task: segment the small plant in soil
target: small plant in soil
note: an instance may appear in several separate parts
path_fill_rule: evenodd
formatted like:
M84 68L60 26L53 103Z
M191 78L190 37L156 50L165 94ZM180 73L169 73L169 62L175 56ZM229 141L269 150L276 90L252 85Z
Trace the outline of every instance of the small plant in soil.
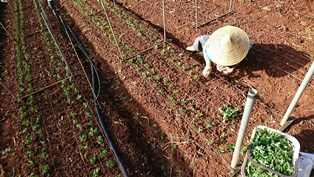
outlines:
M100 168L97 168L93 170L93 172L92 177L98 177L99 176Z
M224 123L230 119L233 119L237 117L238 115L238 109L231 106L229 106L226 104L225 104L220 108L219 109L220 117L220 121L221 119L223 123Z
M216 123L208 120L205 120L204 124L206 128L212 127L216 125Z
M221 138L219 139L225 139L227 135L227 133L223 132L222 132L219 137Z
M50 168L48 164L46 164L42 166L41 169L42 174L46 176L49 176L49 172Z
M228 144L227 146L227 150L233 151L235 148L235 144Z
M102 150L104 151L101 151L98 155L99 158L103 158L107 155L107 151L106 150Z
M211 139L207 139L206 142L207 147L208 146L212 145L214 141Z
M112 168L114 166L113 161L109 159L109 160L106 161L106 165L108 168Z
M190 124L193 124L191 125L195 124L195 119L193 118L190 119Z
M97 156L95 156L91 158L90 161L91 164L95 164L97 160Z
M217 152L222 153L226 152L224 151L226 150L222 147L218 147L217 150Z

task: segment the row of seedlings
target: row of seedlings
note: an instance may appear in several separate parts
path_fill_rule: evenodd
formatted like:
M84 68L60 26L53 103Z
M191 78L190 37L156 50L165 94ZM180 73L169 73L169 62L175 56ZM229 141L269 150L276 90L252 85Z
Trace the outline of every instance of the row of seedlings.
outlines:
M32 84L32 80L30 72L30 62L31 57L27 51L27 48L25 42L25 35L24 33L25 29L24 14L21 0L14 0L14 27L15 35L14 39L16 61L17 65L19 92L17 95L17 101L19 105L18 114L20 119L21 129L21 136L25 138L23 142L25 148L24 153L24 157L26 157L27 171L28 176L39 176L37 175L48 176L50 173L50 167L47 161L48 155L46 148L46 140L44 136L43 130L41 126L42 119L40 115L38 115L38 109L35 103L33 95L27 97L22 99L23 95L31 93L33 91Z
M89 107L86 101L84 101L79 89L77 87L71 73L69 66L65 64L62 53L58 48L50 33L45 30L44 22L40 14L40 10L39 6L35 0L32 0L35 6L37 18L39 22L43 40L44 40L48 53L50 57L50 64L54 70L47 75L54 77L58 81L60 81L62 90L67 99L66 103L67 103L66 107L69 114L66 119L71 122L77 130L82 135L77 139L79 146L79 150L83 155L84 160L85 160L84 164L88 164L86 170L91 169L90 174L94 177L99 176L109 171L117 176L120 176L120 173L115 171L117 166L112 156L109 152L109 148L107 147L102 135L101 131L99 131L97 124L95 124L96 117L89 111ZM77 111L80 104L84 111ZM65 72L66 79L62 79L63 72Z

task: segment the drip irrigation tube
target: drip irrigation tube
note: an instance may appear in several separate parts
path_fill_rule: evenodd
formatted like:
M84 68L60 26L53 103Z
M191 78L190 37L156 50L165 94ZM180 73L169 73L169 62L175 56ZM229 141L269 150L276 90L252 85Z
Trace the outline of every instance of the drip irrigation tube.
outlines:
M93 101L95 106L97 117L102 129L104 134L117 162L120 169L122 173L125 177L129 176L127 171L122 163L122 161L117 149L105 125L104 118L104 117L101 111L99 104L97 100L98 96L95 95L95 90L96 92L97 88L100 93L100 84L99 75L93 63L89 57L87 50L85 48L77 38L75 34L67 24L65 29L63 25L63 29L69 34L71 34L73 42L77 44L78 48L82 51L90 65L92 80L91 78L93 93ZM60 18L60 21L65 25L63 21L61 16L57 13L59 12L54 11L54 15L58 18ZM97 83L96 81L96 76L98 81Z

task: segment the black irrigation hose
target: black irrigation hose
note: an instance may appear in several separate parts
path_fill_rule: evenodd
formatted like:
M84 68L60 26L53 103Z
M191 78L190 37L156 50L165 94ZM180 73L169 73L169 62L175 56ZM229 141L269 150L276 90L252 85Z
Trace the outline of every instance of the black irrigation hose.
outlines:
M104 117L101 111L99 104L97 100L97 96L93 93L93 100L95 107L97 115L98 120L100 124L104 134L111 149L120 168L121 171L125 177L129 177L128 173L123 164L122 163L121 158L113 141L105 125L104 118ZM77 38L75 34L67 24L65 29L63 30L67 30L72 36L72 38L73 42L77 44L79 48L84 54L86 58L90 64L91 68L91 72L92 80L91 80L94 93L95 93L97 87L100 92L100 90L99 75L96 70L96 69L87 52L87 51L80 41ZM63 21L60 15L57 14L59 13L53 10L56 17L61 19L60 21L64 22ZM97 77L98 81L97 83L95 77Z

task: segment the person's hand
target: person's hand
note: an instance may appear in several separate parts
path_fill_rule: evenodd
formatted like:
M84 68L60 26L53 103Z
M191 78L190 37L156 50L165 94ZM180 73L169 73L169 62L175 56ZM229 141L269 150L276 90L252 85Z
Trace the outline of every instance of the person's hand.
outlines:
M217 69L218 71L223 73L224 75L228 75L233 72L234 68L223 66L218 66L217 64Z
M207 78L211 72L212 71L212 67L206 66L203 71L203 73L202 73L205 78Z

